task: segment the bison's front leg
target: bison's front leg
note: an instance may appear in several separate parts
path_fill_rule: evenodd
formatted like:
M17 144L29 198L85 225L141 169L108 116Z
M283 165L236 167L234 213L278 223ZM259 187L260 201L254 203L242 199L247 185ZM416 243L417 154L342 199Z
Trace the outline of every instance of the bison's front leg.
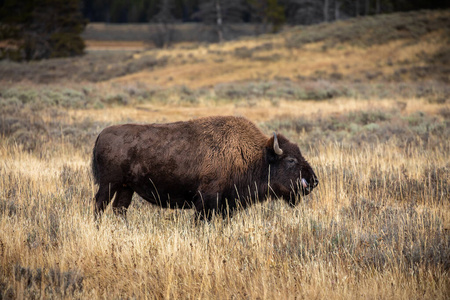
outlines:
M199 220L205 220L210 221L214 215L218 213L221 207L221 198L219 193L213 194L203 194L199 192L199 194L196 201L195 200L196 218Z

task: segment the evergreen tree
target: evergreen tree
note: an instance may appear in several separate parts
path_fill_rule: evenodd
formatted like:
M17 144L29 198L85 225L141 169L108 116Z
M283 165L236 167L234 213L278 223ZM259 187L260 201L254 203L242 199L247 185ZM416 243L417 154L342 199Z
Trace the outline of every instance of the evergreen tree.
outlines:
M86 25L86 20L82 18L78 0L24 0L20 1L10 0L4 0L0 8L0 17L1 21L0 34L0 39L8 41L7 46L0 47L0 58L7 58L15 60L37 60L45 58L50 58L80 55L83 53L85 47L84 42L80 36Z
M283 5L279 4L277 0L247 0L248 4L249 4L251 9L252 21L262 23L263 27L263 32L266 33L267 31L267 25L270 24L272 25L271 32L277 32L285 22L285 14Z

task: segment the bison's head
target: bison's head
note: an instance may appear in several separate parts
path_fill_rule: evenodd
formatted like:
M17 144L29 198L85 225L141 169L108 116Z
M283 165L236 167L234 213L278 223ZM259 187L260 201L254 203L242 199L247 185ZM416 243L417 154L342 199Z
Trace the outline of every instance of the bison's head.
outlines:
M312 168L302 155L299 148L296 144L290 142L288 139L281 135L274 134L268 141L266 147L266 153L268 162L270 165L270 186L271 190L275 195L283 198L291 204L295 204L295 195L299 194L303 195L307 195L318 185L319 181Z

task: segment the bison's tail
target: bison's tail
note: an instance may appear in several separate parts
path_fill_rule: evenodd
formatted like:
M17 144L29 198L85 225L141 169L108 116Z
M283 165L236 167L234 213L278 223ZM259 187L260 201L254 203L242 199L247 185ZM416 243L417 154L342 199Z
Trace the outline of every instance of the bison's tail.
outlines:
M97 144L99 137L97 137L97 138L94 145L92 159L91 164L92 172L94 180L94 183L98 184L99 182L99 174L97 162L96 157L96 152Z

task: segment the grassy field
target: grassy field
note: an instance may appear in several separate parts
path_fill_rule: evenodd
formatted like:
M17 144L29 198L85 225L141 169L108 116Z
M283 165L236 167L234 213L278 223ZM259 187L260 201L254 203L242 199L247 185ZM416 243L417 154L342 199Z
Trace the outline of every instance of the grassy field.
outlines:
M91 299L153 298L256 299L448 299L450 294L450 137L449 36L448 32L449 10L373 17L331 24L289 29L279 34L239 40L218 45L185 45L162 50L108 52L103 50L90 51L85 57L26 63L0 62L0 299L74 298ZM192 211L162 209L149 205L135 195L126 221L114 215L109 207L98 225L93 218L93 197L96 191L90 171L90 158L95 137L106 125L129 122L146 123L185 120L210 115L242 115L250 119L266 132L279 131L297 143L320 179L320 185L294 209L274 198L240 212L230 220L215 218L209 223L194 224Z

